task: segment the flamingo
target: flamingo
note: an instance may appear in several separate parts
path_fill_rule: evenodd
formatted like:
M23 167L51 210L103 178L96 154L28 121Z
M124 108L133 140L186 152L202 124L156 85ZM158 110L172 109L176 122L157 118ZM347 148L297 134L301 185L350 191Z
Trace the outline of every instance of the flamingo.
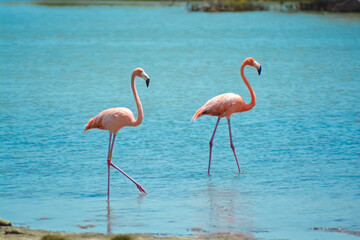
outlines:
M130 126L134 127L140 125L143 119L143 111L141 103L136 89L135 82L135 77L141 77L146 81L146 85L148 88L150 81L149 77L142 68L136 68L133 72L131 78L131 85L133 93L137 107L138 117L139 118L135 119L133 113L129 109L124 107L110 108L103 111L94 117L89 120L85 127L84 133L90 129L97 128L103 130L108 130L110 134L109 140L108 155L107 159L108 171L108 192L107 190L108 199L109 201L110 187L110 166L114 168L123 174L131 181L135 184L140 191L145 194L147 193L143 187L134 180L122 170L115 165L112 161L112 153L115 140L117 134L120 129L126 126Z
M190 121L193 121L202 116L207 115L216 116L218 117L211 139L209 143L210 149L209 156L208 175L210 175L211 154L212 152L213 141L218 124L221 118L226 117L228 121L229 134L230 138L230 145L236 160L237 165L239 173L241 173L232 138L230 122L230 118L233 113L249 111L255 106L256 102L256 98L255 93L249 83L244 74L244 68L248 65L256 68L260 76L261 72L261 65L252 58L246 58L241 66L241 76L244 82L248 88L250 92L251 96L251 101L248 105L244 102L241 96L234 93L225 93L214 97L208 101L199 109L196 112Z

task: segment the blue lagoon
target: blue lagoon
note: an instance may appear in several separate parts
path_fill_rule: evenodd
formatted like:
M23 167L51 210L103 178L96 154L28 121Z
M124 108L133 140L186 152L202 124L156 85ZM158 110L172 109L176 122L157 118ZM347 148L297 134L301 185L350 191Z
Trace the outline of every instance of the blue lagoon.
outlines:
M360 230L360 39L360 16L355 14L333 14L262 12L224 13L188 13L184 6L168 7L158 3L120 6L72 6L52 7L29 4L10 4L2 2L0 6L0 150L1 177L0 186L0 217L11 221L16 225L57 231L80 232L144 233L187 236L220 232L243 233L264 239L358 239L355 235L314 230L314 228L338 228ZM92 130L83 135L83 127L91 117L106 108L123 106L137 112L130 86L130 75L135 67L142 67L152 77L149 89L142 81L137 81L137 87L144 110L144 121L139 127L120 129L114 148L113 162L135 178L149 193L142 197L134 185L121 175L112 170L110 205L107 204L107 168L106 161L108 132ZM260 78L254 69L246 68L245 73L257 96L257 105L251 111L232 115L233 139L243 174L238 174L230 146L226 120L221 120L214 141L211 176L207 175L209 141L217 119L205 116L190 124L190 119L197 109L212 97L225 92L235 92L249 102L250 95L240 76L240 66L245 57L254 57L263 67ZM80 226L93 226L84 230Z

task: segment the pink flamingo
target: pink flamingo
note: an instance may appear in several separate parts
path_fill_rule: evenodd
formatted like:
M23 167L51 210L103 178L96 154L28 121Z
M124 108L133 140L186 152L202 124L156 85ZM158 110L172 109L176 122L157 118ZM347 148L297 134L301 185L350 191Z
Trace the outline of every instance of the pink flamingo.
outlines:
M252 58L246 58L241 66L241 76L244 82L248 88L250 92L251 96L251 101L248 105L243 101L242 97L234 93L225 93L217 96L213 98L208 101L199 109L196 112L192 118L191 122L204 115L218 116L218 119L213 133L209 143L210 147L208 173L210 175L211 154L212 152L213 141L218 124L221 118L226 117L228 121L229 132L230 138L230 145L234 154L238 169L240 174L240 168L233 143L232 139L230 123L230 118L233 113L239 112L243 112L251 110L256 104L256 98L255 93L249 83L244 74L244 69L246 65L255 67L260 75L261 71L261 65Z
M145 189L111 161L113 148L117 132L122 128L126 126L130 126L134 127L140 125L143 119L143 111L141 103L136 89L135 82L135 77L139 77L143 78L146 82L148 88L150 81L149 77L142 68L136 68L133 72L131 78L131 85L133 93L137 107L138 117L139 118L135 119L133 113L128 108L122 107L106 109L94 117L90 119L88 123L85 126L85 132L93 128L96 128L104 130L108 130L110 134L108 152L107 162L108 166L108 198L109 200L110 184L110 165L116 169L126 176L130 180L134 183L141 192L146 194Z

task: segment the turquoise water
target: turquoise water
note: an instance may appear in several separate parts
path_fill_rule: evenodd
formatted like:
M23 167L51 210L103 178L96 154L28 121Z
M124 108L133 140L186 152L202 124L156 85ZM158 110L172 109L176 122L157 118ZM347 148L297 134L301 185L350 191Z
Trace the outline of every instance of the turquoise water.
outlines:
M188 13L183 6L169 8L160 4L148 4L144 7L130 6L51 7L25 4L2 4L0 8L0 74L1 79L0 114L1 147L0 217L11 221L16 225L59 231L79 232L144 233L171 235L200 235L221 232L242 233L264 239L358 239L355 235L312 230L318 226L360 230L360 39L360 16L349 14L318 14L262 12L209 14L203 13ZM139 127L122 129L117 136L113 156L113 162L139 182L149 193L142 197L135 186L120 174L112 170L111 181L111 202L107 205L107 155L108 133L100 130L92 130L83 135L83 127L90 118L106 108L124 106L137 113L130 86L130 74L135 67L143 67L152 79L148 89L140 78L137 86L144 110L144 121ZM192 123L190 119L197 109L213 96L226 92L237 92L249 103L250 95L239 75L241 62L250 55L262 64L262 75L258 76L255 69L248 68L244 71L257 95L257 105L250 112L232 115L233 138L243 175L239 175L230 146L226 120L221 120L214 141L211 176L207 175L209 141L216 121L215 117L203 117ZM92 228L81 229L78 225Z

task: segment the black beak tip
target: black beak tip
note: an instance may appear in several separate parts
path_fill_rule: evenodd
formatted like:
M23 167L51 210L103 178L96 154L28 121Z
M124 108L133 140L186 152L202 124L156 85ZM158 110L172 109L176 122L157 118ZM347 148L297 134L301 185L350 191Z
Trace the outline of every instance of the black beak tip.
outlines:
M261 73L261 69L262 71L261 65L260 68L259 67L258 71L259 76Z
M149 77L146 81L146 85L148 88L150 83L150 79Z

